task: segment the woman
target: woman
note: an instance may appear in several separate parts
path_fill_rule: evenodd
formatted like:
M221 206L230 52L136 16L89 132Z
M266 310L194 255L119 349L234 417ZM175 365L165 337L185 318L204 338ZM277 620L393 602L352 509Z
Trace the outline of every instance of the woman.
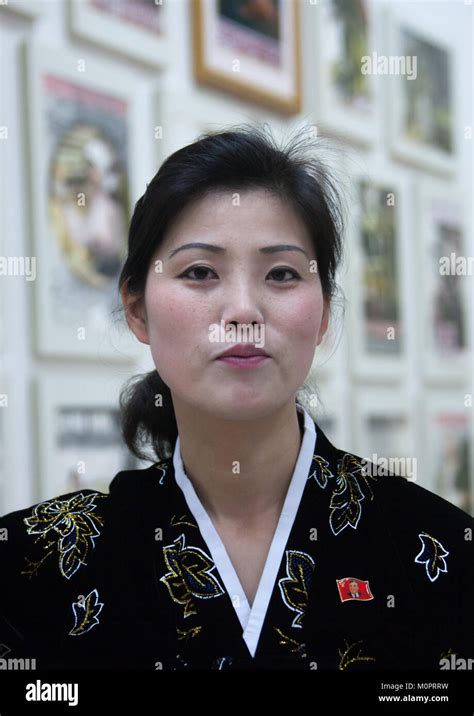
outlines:
M443 659L469 659L473 654L469 634L472 579L472 521L466 513L403 477L379 473L374 465L333 446L297 397L327 328L341 251L341 211L333 181L298 137L282 149L260 129L247 126L204 136L168 157L137 203L130 227L128 256L119 280L128 325L139 341L150 346L156 370L128 386L121 396L123 435L132 452L143 457L146 444L153 446L155 463L147 469L121 472L112 480L109 495L83 489L5 516L0 522L1 590L0 642L10 657L36 658L36 668L68 668L165 670L208 669L292 669L313 670L442 668Z

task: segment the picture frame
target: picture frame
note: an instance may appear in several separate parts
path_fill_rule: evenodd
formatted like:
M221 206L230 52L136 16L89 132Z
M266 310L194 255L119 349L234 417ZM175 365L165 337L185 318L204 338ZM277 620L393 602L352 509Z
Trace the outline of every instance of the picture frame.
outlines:
M69 20L72 34L82 40L88 41L126 57L145 63L156 68L166 67L169 58L168 19L169 2L155 2L155 0L135 0L131 2L117 2L117 0L71 0L69 7Z
M284 114L298 114L301 109L300 13L298 3L293 0L280 4L274 0L270 0L264 11L255 5L253 16L241 0L195 0L191 3L193 42L193 64L195 80L200 84L208 85Z
M404 58L405 66L398 64L399 73L387 74L386 139L394 158L416 167L444 176L450 176L455 172L459 151L459 137L455 129L458 125L457 110L457 83L460 73L458 53L455 46L432 32L420 21L401 19L394 6L385 6L384 11L384 29L389 58Z
M136 458L130 453L121 436L118 422L119 414L118 396L122 383L118 376L102 376L84 371L78 381L75 372L60 371L55 374L45 373L39 375L34 384L34 401L37 424L38 471L36 485L36 500L41 501L86 488L108 493L109 484L120 470L138 469L139 464Z
M352 377L370 382L379 381L399 382L407 379L409 368L408 358L413 347L414 331L411 322L407 321L413 287L413 262L410 258L410 239L412 230L408 200L409 184L406 176L394 167L380 164L374 156L354 154L345 158L348 198L350 209L347 225L346 245L348 313L348 327L350 370Z
M364 147L372 145L375 141L380 116L379 99L379 78L374 74L362 72L361 58L369 56L369 50L375 43L374 9L372 0L352 0L352 2L335 4L334 0L320 0L316 3L303 4L305 43L307 60L305 66L307 73L305 92L309 111L321 133L335 135L351 143Z
M472 409L472 394L461 388L431 389L423 402L425 461L427 472L427 489L474 516L473 452L474 432Z
M27 98L29 162L31 201L30 221L31 251L36 258L38 268L32 305L35 350L40 357L75 358L127 362L135 360L140 354L137 342L132 340L128 332L116 334L113 313L119 306L117 281L127 250L128 221L133 207L131 197L137 195L140 158L143 151L138 144L137 133L130 130L139 122L140 108L135 102L135 84L132 76L122 70L61 49L46 49L32 43L24 46Z
M353 429L354 441L352 449L354 453L394 474L398 474L408 480L422 484L423 474L420 462L419 417L416 410L417 396L406 389L400 391L390 386L379 387L358 385L353 390L354 397L353 410Z
M413 188L417 201L418 241L420 290L420 317L418 355L422 355L423 378L438 385L455 381L463 383L468 375L470 351L469 318L469 295L472 290L472 277L473 265L469 266L468 220L463 188L433 177L422 177Z

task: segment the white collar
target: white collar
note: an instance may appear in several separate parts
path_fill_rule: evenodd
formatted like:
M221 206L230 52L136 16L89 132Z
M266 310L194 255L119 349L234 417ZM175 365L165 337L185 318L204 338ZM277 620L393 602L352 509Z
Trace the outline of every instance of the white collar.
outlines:
M304 432L299 454L276 529L272 541L254 600L251 608L223 543L210 518L197 495L192 483L184 471L178 435L173 456L174 476L183 493L188 506L196 521L223 583L231 600L243 630L243 637L253 658L254 656L285 548L297 513L312 461L317 437L315 424L309 413L297 404L297 410L304 415Z

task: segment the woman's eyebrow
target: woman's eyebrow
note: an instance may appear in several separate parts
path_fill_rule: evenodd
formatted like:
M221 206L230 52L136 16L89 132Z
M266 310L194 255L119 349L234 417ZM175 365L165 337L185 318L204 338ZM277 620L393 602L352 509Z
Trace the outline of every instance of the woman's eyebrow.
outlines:
M175 249L169 254L168 259L172 258L177 253L183 250L197 248L208 250L215 253L225 252L226 248L217 245L200 242L193 242L181 246ZM307 252L300 247L295 245L279 244L280 245L266 246L259 249L260 253L274 253L286 251L298 251L304 253L309 259Z

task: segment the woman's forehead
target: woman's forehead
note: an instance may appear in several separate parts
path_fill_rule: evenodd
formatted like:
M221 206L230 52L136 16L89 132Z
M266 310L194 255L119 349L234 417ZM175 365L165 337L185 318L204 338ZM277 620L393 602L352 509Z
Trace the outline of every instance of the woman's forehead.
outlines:
M219 244L230 249L234 246L233 240L238 237L239 243L258 248L267 244L276 244L278 239L284 239L286 243L295 244L307 250L313 247L304 222L286 200L265 189L257 189L233 190L229 189L217 191L195 200L181 212L167 232L160 248L160 253L167 253L189 240L196 242Z

